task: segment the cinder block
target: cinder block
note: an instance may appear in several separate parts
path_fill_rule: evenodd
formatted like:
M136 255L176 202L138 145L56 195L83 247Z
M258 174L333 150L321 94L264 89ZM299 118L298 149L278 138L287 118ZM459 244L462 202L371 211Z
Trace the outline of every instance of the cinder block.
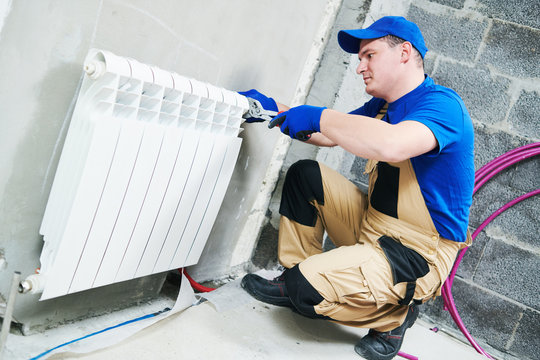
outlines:
M456 331L460 331L459 330L452 319L448 312L444 310L444 304L441 296L436 298L435 300L430 300L422 305L420 309L420 317L428 316L432 321L434 326L441 328L451 328Z
M523 160L510 168L512 176L512 186L524 193L526 193L535 189L538 188L539 181L540 175L540 155L538 155L525 160Z
M440 61L439 65L433 77L437 83L450 88L457 92L462 98L472 118L487 124L494 124L504 120L508 111L510 100L509 94L507 93L510 82L508 79L500 77L493 78L488 70L482 67L470 67L444 61Z
M482 40L483 34L488 25L488 21L458 17L458 12L450 9L443 13L434 14L426 11L417 6L411 5L408 12L407 18L417 24L421 30L429 50L450 57L463 61L473 62Z
M473 242L471 246L467 248L466 252L458 268L457 272L457 276L467 279L472 279L473 276L479 261L482 255L486 245L490 238L486 236L484 232L481 232ZM471 229L472 234L473 229Z
M465 0L432 0L432 2L435 2L444 5L452 7L458 9L462 9L464 5Z
M515 241L535 247L540 247L540 223L538 220L540 217L540 198L537 196L522 201L509 208L494 218L484 230L505 238L509 241ZM501 207L519 196L524 195L524 191L519 190L499 184L495 182L487 187L485 192L480 191L478 196L475 196L471 213L471 227L475 229L489 216Z
M254 265L259 268L264 269L269 269L273 268L278 264L277 255L278 234L278 230L272 227L271 223L267 223L263 228L260 235L255 251L251 260Z
M515 198L535 189L538 187L538 174L540 174L540 163L537 157L515 164L505 169L486 183L474 196L471 210L470 225L472 229L476 228L490 215L502 206ZM540 246L538 232L539 205L540 200L537 196L514 206L498 217L492 224L500 228L500 234L508 234L509 237L534 246ZM528 143L524 139L512 136L504 132L492 132L486 126L476 126L476 157L475 161L477 170L494 158L514 148Z
M475 229L488 217L494 212L511 200L521 195L522 192L513 188L508 185L508 182L511 177L504 178L494 178L477 191L473 197L473 204L471 208L470 219L470 226Z
M540 264L540 257L536 254L508 244L496 239L492 239L487 245L474 277L475 283L537 310L540 310L540 279L537 275Z
M520 359L526 358L534 359L538 359L538 346L539 348L538 338L540 319L540 313L529 309L525 309L521 320L515 334L514 339L509 348L510 352L519 356Z
M323 240L323 252L325 252L336 248L336 246L331 239L327 236L325 236Z
M507 152L516 148L530 143L530 140L510 134L504 131L490 127L486 125L478 123L475 123L475 167L478 171L479 168L495 158Z
M356 157L351 167L351 181L352 181L359 186L364 190L365 186L369 183L369 176L366 174L364 174L364 171L367 160L359 157Z
M523 136L533 139L540 140L540 130L538 116L540 112L540 94L537 92L522 91L517 101L511 111L509 118L509 123L511 124L511 128ZM537 56L537 67L540 60L540 51Z
M483 124L475 123L475 169L478 170L483 166L487 164L494 159L511 150L533 142L531 139L515 136L503 131L491 128ZM519 195L523 194L537 188L540 175L540 166L539 155L535 157L524 159L506 168L487 182L485 186L489 187L491 183L495 181L519 190Z
M531 197L509 208L498 216L487 226L486 231L492 231L496 233L502 232L502 235L511 241L515 241L540 249L540 222L537 220L540 219L540 197ZM505 199L506 203L512 199Z
M492 18L496 18L530 26L536 28L540 28L539 6L537 1L523 0L513 0L509 1L493 0L478 0L474 2L473 9Z
M425 56L424 61L424 72L429 75L432 76L435 64L436 58L437 60L437 56L435 53L431 52L428 51Z
M540 54L540 30L522 26L502 21L494 20L493 24L485 41L485 47L479 59L479 63L487 65L493 65L502 73L524 78L536 78L540 77L540 68L538 65L538 61Z
M505 352L505 346L508 342L522 312L522 307L504 299L473 284L464 282L462 279L456 278L453 285L452 292L458 312L466 327L474 338L481 346L487 344ZM451 318L445 311L440 317L436 314L441 310L437 303L442 303L441 299L434 302L420 310L431 317L435 317L440 320L442 324L457 330L457 328Z

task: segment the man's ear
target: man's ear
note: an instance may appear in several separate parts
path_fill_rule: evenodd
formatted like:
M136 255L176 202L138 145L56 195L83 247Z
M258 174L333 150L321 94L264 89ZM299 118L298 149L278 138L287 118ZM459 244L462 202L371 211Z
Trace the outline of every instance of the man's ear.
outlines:
M407 41L406 41L402 43L401 44L401 62L405 63L412 59L413 55L413 47L411 43Z

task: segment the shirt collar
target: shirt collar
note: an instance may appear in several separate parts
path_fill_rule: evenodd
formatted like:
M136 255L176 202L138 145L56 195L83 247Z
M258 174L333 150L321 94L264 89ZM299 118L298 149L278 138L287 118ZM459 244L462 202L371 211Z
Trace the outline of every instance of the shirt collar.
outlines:
M433 85L434 83L433 79L426 74L425 73L425 78L423 82L418 86L414 89L408 93L404 95L395 101L389 104L388 109L388 113L391 113L397 111L405 105L408 101L417 97L421 94L425 92L427 88Z

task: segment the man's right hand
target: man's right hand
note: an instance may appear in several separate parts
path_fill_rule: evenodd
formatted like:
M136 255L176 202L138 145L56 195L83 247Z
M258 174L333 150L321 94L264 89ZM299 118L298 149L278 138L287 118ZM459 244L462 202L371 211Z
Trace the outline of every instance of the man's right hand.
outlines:
M278 111L278 106L275 100L271 98L266 96L255 89L250 89L252 90L242 92L238 92L239 94L259 101L265 110ZM258 118L251 117L245 120L249 123L258 122L262 122L266 120Z

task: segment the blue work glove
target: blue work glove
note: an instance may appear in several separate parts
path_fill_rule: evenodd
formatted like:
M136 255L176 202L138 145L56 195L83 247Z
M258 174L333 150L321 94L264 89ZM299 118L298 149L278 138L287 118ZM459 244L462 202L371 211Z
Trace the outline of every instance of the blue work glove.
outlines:
M255 89L250 89L252 90L241 92L237 92L241 95L252 98L259 101L265 110L274 111L278 112L278 107L274 99L266 96ZM263 122L266 120L252 117L245 119L247 123L259 122Z
M306 141L310 138L312 133L316 132L320 132L320 120L322 112L327 108L323 107L318 107L307 105L303 105L291 108L287 111L280 114L271 121L267 127L272 128L279 125L281 132L292 137L290 138Z

